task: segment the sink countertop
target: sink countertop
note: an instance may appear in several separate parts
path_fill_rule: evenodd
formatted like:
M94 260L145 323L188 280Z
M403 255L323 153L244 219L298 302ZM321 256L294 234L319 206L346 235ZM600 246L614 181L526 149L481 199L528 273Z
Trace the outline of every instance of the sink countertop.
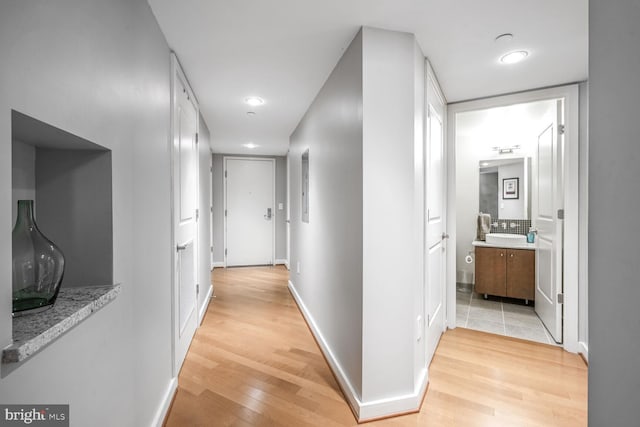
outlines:
M500 243L498 244L488 243L484 241L475 240L471 243L475 247L484 247L503 248L514 249L535 250L535 243Z

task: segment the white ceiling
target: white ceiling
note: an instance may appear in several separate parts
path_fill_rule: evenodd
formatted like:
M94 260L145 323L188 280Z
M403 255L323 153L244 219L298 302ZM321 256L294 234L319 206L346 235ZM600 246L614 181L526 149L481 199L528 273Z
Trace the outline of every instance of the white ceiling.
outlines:
M424 53L430 60L437 74L448 102L452 102L584 80L587 76L588 26L588 0L314 0L148 0L171 48L176 52L200 103L201 111L212 134L213 151L238 154L286 154L290 135L361 25L414 33ZM498 59L505 52L525 48L531 55L521 63L509 66L499 64ZM242 101L249 95L261 96L267 103L255 108L256 115L250 118L246 113L250 108ZM513 41L497 44L494 37L506 32L514 33ZM250 141L261 146L252 151L241 146Z

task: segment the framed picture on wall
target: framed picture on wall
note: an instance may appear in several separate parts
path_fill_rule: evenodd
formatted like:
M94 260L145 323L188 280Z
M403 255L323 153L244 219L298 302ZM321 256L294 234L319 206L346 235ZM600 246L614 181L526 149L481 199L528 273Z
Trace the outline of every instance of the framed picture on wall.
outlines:
M519 178L515 178L511 178L503 179L503 187L502 185L503 194L502 199L519 199Z

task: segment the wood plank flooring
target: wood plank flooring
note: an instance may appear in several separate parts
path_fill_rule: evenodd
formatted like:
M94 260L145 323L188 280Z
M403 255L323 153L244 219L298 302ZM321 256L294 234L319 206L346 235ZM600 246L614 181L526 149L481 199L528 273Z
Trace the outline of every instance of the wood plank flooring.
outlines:
M197 331L179 376L179 387L164 425L171 426L274 426L293 427L316 426L353 426L357 423L287 288L288 270L278 267L214 269L215 295L202 325ZM368 426L587 426L587 369L580 357L552 346L458 328L444 334L430 368L430 385L420 413L372 422Z

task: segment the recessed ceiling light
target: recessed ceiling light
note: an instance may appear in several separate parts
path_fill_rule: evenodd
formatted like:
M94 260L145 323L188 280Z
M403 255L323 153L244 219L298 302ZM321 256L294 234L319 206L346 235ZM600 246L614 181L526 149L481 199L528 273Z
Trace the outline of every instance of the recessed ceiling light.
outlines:
M502 43L511 41L513 38L513 34L511 33L504 33L499 35L495 38L495 42L497 42Z
M487 162L483 162L482 161L481 166L489 166L489 163Z
M265 101L261 98L256 96L252 96L245 98L244 102L249 105L252 106L258 106L263 105Z
M254 149L258 147L259 145L252 143L254 142L248 142L250 143L243 144L243 146L249 149Z
M504 55L500 58L500 62L504 64L514 64L519 62L523 60L528 56L528 52L526 51L514 51Z
M257 114L253 111L248 111L246 114L249 116L254 116Z

